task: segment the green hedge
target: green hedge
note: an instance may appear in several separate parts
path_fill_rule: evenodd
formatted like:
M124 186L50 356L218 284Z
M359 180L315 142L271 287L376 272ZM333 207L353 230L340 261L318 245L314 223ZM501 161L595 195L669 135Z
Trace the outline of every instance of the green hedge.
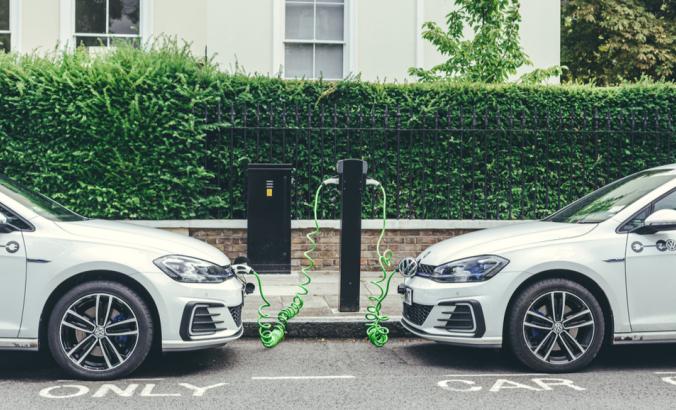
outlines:
M676 138L670 112L676 101L676 87L672 84L639 84L620 87L414 84L376 84L354 81L336 83L300 81L221 73L208 62L190 56L185 49L170 45L147 52L126 48L95 58L81 52L53 57L0 55L0 170L85 215L94 217L144 219L235 218L245 217L245 166L249 161L294 163L294 218L308 217L310 193L324 177L332 174L336 159L355 156L369 160L373 176L384 182L391 195L389 215L404 218L536 218L612 179L649 166L676 161ZM322 217L336 217L336 193L329 192L324 200ZM377 212L377 196L369 194L365 199L365 217Z

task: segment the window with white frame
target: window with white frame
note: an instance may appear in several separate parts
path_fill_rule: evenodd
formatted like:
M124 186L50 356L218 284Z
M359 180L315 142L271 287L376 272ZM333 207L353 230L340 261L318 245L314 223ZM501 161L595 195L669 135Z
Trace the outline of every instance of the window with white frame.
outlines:
M285 11L285 35L284 74L286 78L309 78L314 79L321 78L331 80L342 79L344 75L345 35L345 7L344 0L286 0Z
M11 52L11 41L10 18L10 0L0 0L0 50L7 52Z
M141 39L140 21L141 17L141 0L75 0L75 37L76 45L89 47L104 46L113 46L120 43L129 43L135 46L139 46Z

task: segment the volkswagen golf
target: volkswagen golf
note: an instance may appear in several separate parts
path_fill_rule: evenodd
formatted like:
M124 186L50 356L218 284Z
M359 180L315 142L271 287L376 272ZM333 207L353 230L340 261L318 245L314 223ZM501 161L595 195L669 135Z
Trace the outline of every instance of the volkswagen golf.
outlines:
M446 240L430 247L415 259L407 258L400 263L399 270L407 277L398 290L404 297L402 325L411 332L426 339L458 345L507 348L525 365L537 371L568 372L580 369L592 362L604 344L676 342L676 164L642 171L610 184L571 204L542 221L528 222L475 232Z
M218 250L198 240L159 230L109 221L87 219L5 177L0 176L0 350L49 350L56 362L72 376L85 379L110 379L124 376L134 371L154 347L166 351L195 350L223 345L243 335L241 315L245 288L229 259Z

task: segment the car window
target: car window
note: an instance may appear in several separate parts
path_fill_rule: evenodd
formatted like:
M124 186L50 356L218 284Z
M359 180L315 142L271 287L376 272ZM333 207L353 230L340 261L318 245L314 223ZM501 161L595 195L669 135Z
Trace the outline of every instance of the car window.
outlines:
M568 223L599 223L609 219L650 192L675 178L668 170L648 170L633 175L612 183L586 196L554 214L545 220L553 222Z
M6 195L41 216L50 220L63 222L78 221L86 220L87 219L68 209L38 192L28 189L15 181L3 175L0 175L0 193Z
M643 227L646 219L650 214L651 206L648 206L641 211L629 221L623 225L619 232L630 232L638 228Z
M669 209L676 210L676 190L654 203L654 206L649 206L642 210L624 225L622 227L618 232L629 232L637 228L643 227L648 216L654 212L665 209Z
M654 211L663 210L665 209L676 210L676 191L673 192L657 202L656 203L654 209Z
M0 211L8 218L8 223L21 230L32 230L33 228L16 214L4 206L0 204Z

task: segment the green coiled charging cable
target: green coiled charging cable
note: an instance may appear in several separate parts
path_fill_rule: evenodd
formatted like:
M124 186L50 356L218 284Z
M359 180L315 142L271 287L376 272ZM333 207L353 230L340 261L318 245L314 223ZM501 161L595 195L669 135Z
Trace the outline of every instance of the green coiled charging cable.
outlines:
M374 181L379 187L381 191L383 199L382 206L382 228L376 246L376 251L382 275L378 280L371 281L371 283L379 289L380 295L372 295L367 298L374 304L367 307L366 319L367 321L367 336L370 342L377 347L382 347L389 341L389 329L383 326L382 323L388 321L389 317L381 313L382 303L388 295L391 283L395 270L388 272L387 269L391 263L393 255L390 248L381 253L381 244L386 233L387 217L387 197L384 187L379 182Z
M271 323L267 320L271 316L263 311L271 306L264 293L261 280L259 274L252 270L257 282L259 291L263 302L259 307L257 324L259 328L259 333L260 339L264 347L268 348L272 348L278 345L284 339L288 322L290 320L299 314L304 304L303 297L308 294L308 290L307 286L311 283L310 271L315 268L315 263L310 254L316 250L316 240L314 239L320 232L318 220L318 209L319 195L325 183L322 183L316 191L313 208L314 212L314 217L315 229L306 235L310 243L310 248L303 254L309 263L301 271L304 277L304 282L298 285L299 289L294 296L290 305L279 312L275 323Z
M271 317L264 311L271 306L264 293L260 276L256 271L251 271L255 276L263 303L259 306L257 323L259 328L259 336L264 347L273 348L283 341L285 336L288 322L299 314L304 304L303 297L309 293L308 287L311 283L310 271L316 266L311 254L317 247L315 238L320 232L318 220L318 206L320 192L328 180L318 186L316 191L313 206L313 210L315 229L306 236L311 245L304 255L308 263L301 271L304 277L304 282L298 285L299 290L294 296L291 304L278 313L276 322L272 323L267 320ZM367 337L372 344L377 347L382 347L389 341L389 329L383 326L382 323L388 321L389 317L381 313L382 303L388 295L391 281L395 271L388 272L387 268L391 263L393 255L390 248L381 253L381 245L385 235L387 226L387 197L384 187L377 181L372 182L379 186L383 198L382 207L382 228L376 246L376 251L382 274L380 278L370 282L380 290L380 295L372 295L367 298L373 304L367 307L365 316L367 321Z

